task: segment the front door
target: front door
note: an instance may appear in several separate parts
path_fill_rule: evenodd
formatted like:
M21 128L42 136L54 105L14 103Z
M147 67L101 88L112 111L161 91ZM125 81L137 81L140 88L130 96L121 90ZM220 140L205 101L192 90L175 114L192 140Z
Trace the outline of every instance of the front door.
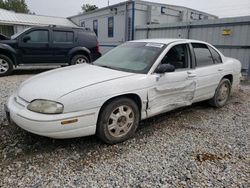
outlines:
M166 55L163 59L161 63L164 64L170 64L175 67L175 71L163 74L154 74L151 76L155 77L155 83L153 87L148 91L148 109L147 111L148 117L165 112L172 110L179 107L190 105L192 104L196 87L196 82L195 78L190 76L188 72L191 62L188 44L180 44L174 46L168 51Z
M32 30L24 34L21 38L19 44L19 48L21 56L21 60L23 64L28 64L47 63L54 63L50 61L53 56L53 51L50 50L49 30L45 29L35 29L37 30Z

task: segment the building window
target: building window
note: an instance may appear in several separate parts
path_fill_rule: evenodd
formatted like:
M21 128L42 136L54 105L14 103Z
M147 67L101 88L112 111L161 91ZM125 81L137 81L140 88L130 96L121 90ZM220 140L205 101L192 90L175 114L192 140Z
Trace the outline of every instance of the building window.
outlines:
M81 27L85 27L85 21L81 21L80 24Z
M93 30L95 33L97 37L98 35L98 20L93 20Z
M1 25L0 26L0 34L1 34L5 35L9 37L13 35L14 33L14 27L13 26Z
M132 38L131 36L133 35L131 35L132 33L132 19L130 16L128 19L128 34L127 39L128 41L133 39Z
M109 17L108 20L108 37L111 38L114 36L114 17Z

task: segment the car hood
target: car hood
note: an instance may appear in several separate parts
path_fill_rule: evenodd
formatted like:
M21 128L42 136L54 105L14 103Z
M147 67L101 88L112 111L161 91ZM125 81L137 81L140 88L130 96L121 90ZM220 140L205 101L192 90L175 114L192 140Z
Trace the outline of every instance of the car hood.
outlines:
M17 92L17 95L28 102L31 102L32 100L39 99L56 100L63 96L67 95L67 94L89 86L105 82L134 75L134 73L130 73L121 71L114 70L102 67L86 64L81 65L77 65L64 68L61 68L43 73L33 77L22 83Z

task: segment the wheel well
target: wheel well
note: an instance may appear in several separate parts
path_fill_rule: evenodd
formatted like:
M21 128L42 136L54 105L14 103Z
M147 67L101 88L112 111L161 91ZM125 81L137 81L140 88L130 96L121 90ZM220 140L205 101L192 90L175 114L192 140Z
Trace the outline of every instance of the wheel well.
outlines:
M102 106L99 113L98 118L99 119L100 112L102 112L102 111L105 107L105 106L111 102L112 101L118 98L122 98L122 97L131 99L132 100L136 103L138 107L140 112L141 112L142 104L141 98L136 94L123 94L125 95L121 95L113 97L107 100Z
M0 50L0 55L4 55L11 59L14 67L15 64L16 65L15 59L11 52L4 50Z
M232 85L233 83L233 75L229 74L227 75L226 75L221 79L225 78L229 80Z
M72 59L75 55L85 55L89 60L91 63L91 59L89 53L85 51L78 51L74 52L71 56L70 59L71 61Z

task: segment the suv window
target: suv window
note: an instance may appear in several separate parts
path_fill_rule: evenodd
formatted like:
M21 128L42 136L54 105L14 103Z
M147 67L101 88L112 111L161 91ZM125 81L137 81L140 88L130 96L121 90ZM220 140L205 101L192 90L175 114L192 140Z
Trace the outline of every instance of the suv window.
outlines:
M216 50L209 46L208 47L211 53L215 64L222 63L222 60L220 55Z
M31 39L26 42L28 43L47 43L49 40L49 34L48 30L34 30L36 31L32 31L25 35L25 36L29 36L30 38Z
M54 42L63 43L73 43L74 36L73 32L69 31L53 31L53 40Z
M179 44L181 45L177 45L171 48L163 59L162 62L164 64L170 64L174 66L176 68L174 69L186 68L188 67L189 57L188 52L188 48L186 44Z
M192 45L193 47L196 59L196 66L199 67L210 65L214 64L212 56L207 46L207 45L199 43L193 43Z

